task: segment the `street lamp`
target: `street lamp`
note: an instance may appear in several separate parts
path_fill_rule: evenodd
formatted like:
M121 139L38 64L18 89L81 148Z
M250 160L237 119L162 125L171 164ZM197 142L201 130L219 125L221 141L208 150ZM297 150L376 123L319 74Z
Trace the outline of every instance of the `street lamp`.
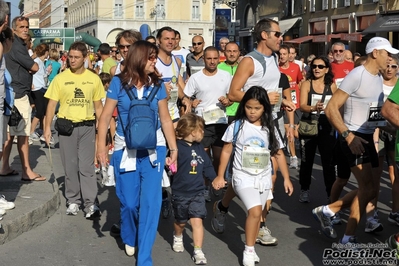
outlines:
M158 5L153 8L151 8L150 12L150 16L151 18L155 18L155 29L153 30L157 31L157 18L159 15L163 17L164 19L166 15L165 13L165 9L162 6Z

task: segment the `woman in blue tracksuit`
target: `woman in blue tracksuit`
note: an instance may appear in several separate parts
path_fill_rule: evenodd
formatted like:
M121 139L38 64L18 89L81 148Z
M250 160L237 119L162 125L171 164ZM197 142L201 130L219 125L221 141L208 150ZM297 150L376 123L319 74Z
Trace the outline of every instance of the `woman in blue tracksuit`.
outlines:
M110 164L114 169L116 184L116 192L121 204L121 237L125 245L125 251L128 256L134 256L136 246L138 248L137 265L144 266L152 265L151 254L156 235L161 204L161 182L165 161L169 165L175 162L177 158L177 148L173 124L168 111L167 102L167 93L165 87L159 78L155 65L157 59L158 49L155 45L145 41L136 41L129 50L124 69L120 75L114 77L107 92L107 97L102 115L99 119L97 157L101 164L106 164L108 151L105 143L108 126L114 109L118 108L120 123L118 123L115 138L115 150ZM127 124L130 102L126 90L131 90L139 99L144 95L148 96L152 89L158 86L160 87L151 103L151 107L158 115L157 144L156 151L150 150L130 150L125 147L124 128ZM166 140L169 147L170 157L166 158Z

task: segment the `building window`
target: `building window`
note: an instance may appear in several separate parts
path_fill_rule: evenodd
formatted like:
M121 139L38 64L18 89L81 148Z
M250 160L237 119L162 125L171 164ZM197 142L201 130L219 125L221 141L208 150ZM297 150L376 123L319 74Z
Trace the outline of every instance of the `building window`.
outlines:
M122 8L123 0L115 0L114 9L114 18L122 18L123 16L123 10Z
M158 0L156 6L156 13L157 19L165 19L166 14L165 11L165 0Z
M198 0L193 0L192 9L192 19L195 20L199 20L200 18L200 1Z
M303 13L302 8L303 10L303 1L293 0L292 0L291 5L291 9L292 7L291 13L293 16L302 14Z
M141 1L137 1L136 6L135 13L135 17L138 18L144 18L144 1L142 0Z

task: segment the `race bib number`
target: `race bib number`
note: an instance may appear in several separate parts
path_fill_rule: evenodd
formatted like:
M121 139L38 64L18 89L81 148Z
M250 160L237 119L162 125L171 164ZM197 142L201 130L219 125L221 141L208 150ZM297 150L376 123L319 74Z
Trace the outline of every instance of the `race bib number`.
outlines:
M205 67L203 66L191 66L190 69L191 75L192 75L200 71Z
M276 112L276 113L281 111L282 95L282 88L278 88L273 91L277 91L279 95L279 99L277 103L274 106L273 111Z
M178 99L178 90L177 85L172 83L172 85L171 83L172 88L170 92L170 97L168 101L169 104L174 103L176 103Z
M296 90L291 90L291 94L292 102L295 104L297 104L297 97Z
M382 127L387 125L387 123L385 119L381 114L382 104L384 103L380 102L374 102L370 104L368 112L368 117L367 126L372 127Z
M204 108L202 115L205 121L206 126L207 125L212 124L227 124L227 119L225 111L215 104L215 105Z
M243 148L242 155L242 170L243 170L251 174L259 174L266 170L267 166L269 165L270 157L270 152L267 148L257 147L244 146Z

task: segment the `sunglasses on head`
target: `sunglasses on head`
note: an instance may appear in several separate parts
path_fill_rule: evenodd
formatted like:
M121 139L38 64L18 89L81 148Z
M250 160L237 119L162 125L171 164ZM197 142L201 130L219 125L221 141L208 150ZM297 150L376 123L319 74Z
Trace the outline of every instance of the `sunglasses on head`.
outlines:
M23 21L24 20L29 22L29 18L27 17L21 16L16 19L19 21Z
M150 55L148 58L149 61L155 61L157 58L157 56L153 54L154 55Z
M267 31L270 32L274 32L274 35L276 38L280 38L278 37L282 36L282 32L276 31Z
M322 69L327 68L327 66L323 65L319 65L321 64L317 65L313 64L311 66L312 69L317 69L315 68Z
M198 46L203 44L203 42L196 42L198 43L193 42L192 45L194 46Z
M335 50L332 52L337 53L343 53L345 51L343 50Z
M398 65L396 64L389 64L388 63L387 68L397 69L398 67Z
M132 45L122 45L120 44L118 45L119 49L130 49L128 48Z

